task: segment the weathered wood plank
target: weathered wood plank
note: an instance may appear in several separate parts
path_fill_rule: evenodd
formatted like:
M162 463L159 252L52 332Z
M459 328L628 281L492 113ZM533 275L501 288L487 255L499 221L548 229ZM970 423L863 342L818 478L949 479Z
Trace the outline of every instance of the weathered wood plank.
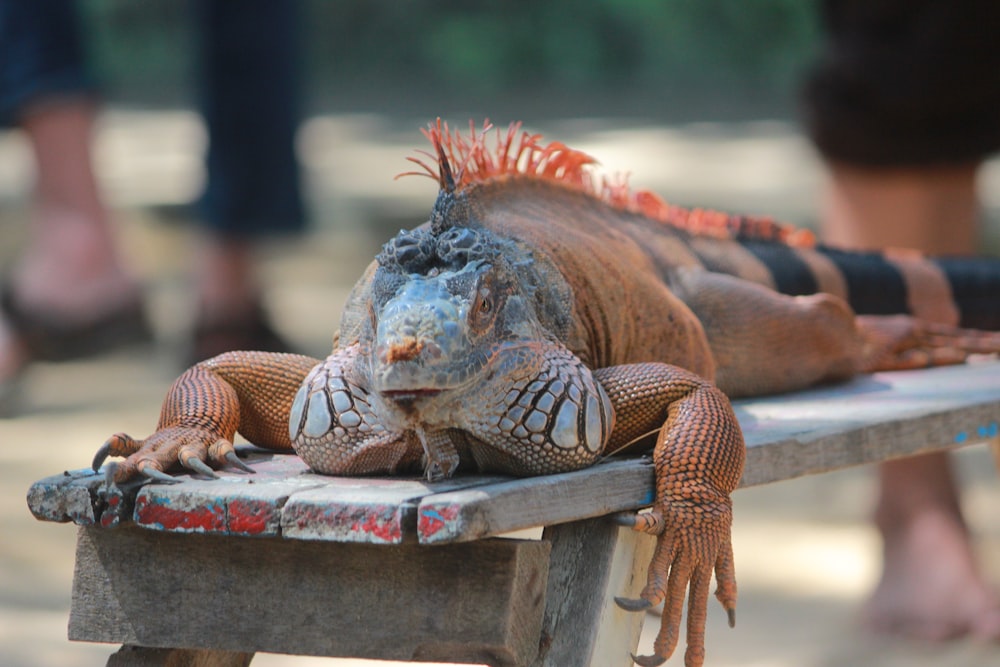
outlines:
M106 667L247 667L251 662L254 654L242 652L178 649L157 649L125 645L109 657Z
M408 660L472 662L500 665L525 665L537 654L549 560L548 542L497 539L442 547L403 545L392 548L362 544L338 544L268 538L242 538L211 535L158 533L128 526L112 530L80 528L69 629L70 639L130 644L153 648L182 648Z
M652 557L654 542L652 537L618 526L608 519L600 518L558 525L545 530L543 537L553 543L546 597L547 603L543 622L541 648L532 667L560 667L567 665L598 667L632 667L630 655L637 646L645 614L629 613L619 608L613 601L614 596L637 597L645 583L646 568Z
M135 497L142 482L110 487L106 484L104 476L89 469L66 471L66 472L39 480L30 487L27 496L27 502L30 510L37 519L58 522L72 522L83 526L99 525L110 528L131 520Z
M421 479L375 478L337 478L325 477L322 485L296 494L283 506L281 519L282 535L289 538L382 544L398 544L415 540L417 526L417 505L422 497L456 489L478 488L507 478L470 475L462 475L452 479L433 483Z
M737 401L735 407L748 444L748 458L742 486L750 486L935 450L954 448L984 442L997 436L1000 413L1000 362L983 363L937 368L920 371L884 373L859 377L848 383L813 389L789 395Z
M610 667L617 664L630 667L631 654L634 654L638 645L646 614L624 611L613 601L616 596L638 598L646 583L649 565L653 557L656 542L654 537L628 528L618 526L618 534L604 591L589 667Z
M224 477L218 480L189 479L178 485L149 484L140 491L135 501L134 520L140 527L172 532L214 533L248 536L280 536L282 508L293 494L321 486L325 481L313 475L299 474L286 478L276 478L265 476Z
M651 504L653 500L653 466L633 460L610 460L577 472L506 481L477 488L437 494L422 499L418 509L418 536L421 543L431 544L471 540L530 527L584 519Z
M28 491L27 500L30 511L37 519L58 522L73 522L79 525L95 525L100 515L93 501L104 479L90 471L67 471L62 474L44 478L34 483Z

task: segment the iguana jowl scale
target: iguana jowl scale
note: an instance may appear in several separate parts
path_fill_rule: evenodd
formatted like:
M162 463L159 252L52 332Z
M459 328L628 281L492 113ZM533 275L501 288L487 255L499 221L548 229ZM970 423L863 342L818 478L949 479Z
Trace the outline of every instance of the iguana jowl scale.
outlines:
M535 475L582 468L611 453L653 448L657 485L653 510L637 516L635 527L659 536L647 583L639 601L620 600L627 609L645 609L665 599L665 613L653 656L638 659L641 665L660 664L671 655L678 641L686 587L690 586L686 666L703 664L705 615L712 571L718 580L717 596L733 619L737 594L731 542L731 494L740 480L745 454L742 434L726 396L777 393L872 370L961 362L972 352L1000 352L1000 335L957 327L1000 328L1000 261L933 261L912 255L853 254L811 246L809 235L764 219L685 210L592 175L589 156L556 143L546 144L513 125L489 148L485 131L464 137L439 123L426 132L436 150L426 170L439 181L440 191L428 222L391 240L355 286L344 312L334 351L326 360L261 352L233 352L199 363L176 380L165 401L156 433L142 441L117 433L97 454L95 468L109 455L128 457L107 470L117 482L141 473L164 482L177 461L201 474L236 461L231 442L236 430L258 446L297 452L316 472L340 475L387 474L422 470L431 480L451 476L458 468Z

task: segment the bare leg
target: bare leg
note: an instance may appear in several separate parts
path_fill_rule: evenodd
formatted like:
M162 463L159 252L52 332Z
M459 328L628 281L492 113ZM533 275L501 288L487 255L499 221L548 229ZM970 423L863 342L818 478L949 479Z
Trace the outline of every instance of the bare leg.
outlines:
M257 245L251 240L206 232L200 240L195 257L195 268L197 309L194 333L186 361L188 365L230 350L252 350L274 352L289 352L292 347L271 326L262 305L262 292L258 276Z
M21 311L72 327L76 325L85 326L137 299L137 287L119 259L107 210L103 204L93 169L91 145L97 108L91 98L81 97L40 101L24 111L20 119L36 163L36 180L33 194L28 245L18 258L7 286ZM30 356L23 340L10 322L0 322L0 391L28 363Z
M217 322L244 318L249 311L256 307L260 299L260 289L256 274L255 247L249 240L231 239L206 233L200 241L197 249L195 271L199 318L204 321Z
M825 241L838 246L867 249L902 247L940 254L959 254L973 252L976 246L979 208L976 186L977 164L922 168L876 169L834 164L829 167L829 180L823 203L823 236Z
M84 318L108 304L116 305L134 294L135 285L120 263L107 210L103 203L93 169L91 146L96 110L94 104L85 97L72 100L54 101L29 110L22 116L22 125L32 149L37 169L29 243L18 263L14 277L14 288L21 302L27 306L73 318Z
M879 467L880 490L875 519L885 545L882 577L867 606L868 620L877 631L938 640L968 634L1000 639L1000 601L980 573L961 510L948 454L938 453L891 462ZM977 164L925 169L870 170L833 164L824 210L825 239L832 244L858 248L907 247L940 254L970 252L975 244L978 203L975 187Z

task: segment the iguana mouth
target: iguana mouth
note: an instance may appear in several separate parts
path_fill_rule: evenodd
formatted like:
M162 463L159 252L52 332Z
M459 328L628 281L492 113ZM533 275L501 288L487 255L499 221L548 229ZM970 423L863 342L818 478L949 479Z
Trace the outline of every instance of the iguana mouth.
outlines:
M407 411L411 410L416 402L439 395L444 390L426 388L424 389L386 390L379 392L382 397Z

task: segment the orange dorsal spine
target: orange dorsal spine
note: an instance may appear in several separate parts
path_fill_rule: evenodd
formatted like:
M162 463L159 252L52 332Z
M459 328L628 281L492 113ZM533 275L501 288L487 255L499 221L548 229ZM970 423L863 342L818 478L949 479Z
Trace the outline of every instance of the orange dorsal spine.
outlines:
M697 208L689 209L670 204L654 193L646 190L631 190L624 175L601 175L596 170L597 160L590 155L557 142L544 142L542 136L522 131L520 122L511 123L506 130L496 128L494 146L488 146L488 136L494 128L487 120L479 131L471 120L467 137L440 119L421 131L435 149L435 154L418 150L421 157L407 158L422 170L399 175L419 175L432 177L444 190L458 191L469 185L508 175L519 175L556 182L595 197L617 208L662 222L698 235L727 239L772 241L798 247L815 246L815 238L811 231L778 222L768 217L737 215Z

